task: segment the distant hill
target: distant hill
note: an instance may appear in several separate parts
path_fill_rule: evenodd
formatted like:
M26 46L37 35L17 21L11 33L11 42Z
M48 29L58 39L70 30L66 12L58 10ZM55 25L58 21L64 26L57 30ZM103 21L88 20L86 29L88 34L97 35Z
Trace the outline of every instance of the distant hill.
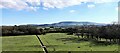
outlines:
M50 24L42 24L37 26L41 26L47 27L52 26L58 26L56 27L63 26L63 27L66 26L77 26L90 25L96 25L101 26L106 25L108 24L101 23L89 22L79 22L69 21L65 21L63 22L56 23Z

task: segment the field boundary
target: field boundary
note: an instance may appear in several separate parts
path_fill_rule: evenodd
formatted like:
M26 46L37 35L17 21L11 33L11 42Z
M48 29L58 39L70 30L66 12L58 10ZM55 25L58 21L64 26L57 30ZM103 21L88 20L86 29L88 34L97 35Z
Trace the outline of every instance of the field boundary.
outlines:
M38 39L42 48L43 48L44 53L48 53L46 46L45 47L38 35L35 36L38 38Z

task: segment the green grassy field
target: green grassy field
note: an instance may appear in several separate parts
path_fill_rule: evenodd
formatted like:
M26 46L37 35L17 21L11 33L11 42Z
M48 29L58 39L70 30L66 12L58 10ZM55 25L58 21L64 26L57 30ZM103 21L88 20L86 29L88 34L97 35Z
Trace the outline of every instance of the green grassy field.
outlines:
M30 35L32 36L8 36L2 37L2 50L5 51L41 51L39 50L43 51L42 50L41 46L40 46L38 41L35 35Z
M64 33L49 33L45 35L41 35L39 36L46 47L47 47L48 51L118 51L118 45L116 44L110 44L110 45L108 44L106 45L102 43L96 43L92 42L95 40L85 39L79 39L79 42L77 36L71 35L67 35ZM42 51L42 49L40 45L38 40L35 35L25 35L27 36L23 35L25 36L6 36L2 37L2 50L5 51Z

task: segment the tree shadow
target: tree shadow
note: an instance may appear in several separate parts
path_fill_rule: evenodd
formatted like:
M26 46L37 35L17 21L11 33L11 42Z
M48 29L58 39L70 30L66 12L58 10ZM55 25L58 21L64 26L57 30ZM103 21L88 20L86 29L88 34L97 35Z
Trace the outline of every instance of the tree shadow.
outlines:
M71 37L67 38L59 38L55 40L67 41L74 41L72 42L81 41L93 41L93 39L82 38Z
M99 41L95 39L87 38L78 38L72 37L70 38L60 38L55 40L60 40L64 42L67 41L72 41L72 43L76 43L87 42L87 41L90 42L90 46L104 46L116 44L118 43L111 41L112 42L108 41Z
M93 41L92 40L91 45L96 46L106 46L110 45L119 44L115 42L103 41Z
M67 41L77 40L77 38L59 38L55 40Z

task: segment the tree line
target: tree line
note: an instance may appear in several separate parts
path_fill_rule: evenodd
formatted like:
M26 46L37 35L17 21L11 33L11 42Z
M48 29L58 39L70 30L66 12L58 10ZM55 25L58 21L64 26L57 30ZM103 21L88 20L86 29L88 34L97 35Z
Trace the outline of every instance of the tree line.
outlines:
M91 25L93 26L84 26L71 28L66 29L68 30L68 34L73 35L71 34L76 34L74 35L78 36L78 39L80 35L82 38L89 38L99 40L106 39L106 41L110 40L109 41L119 42L120 40L120 25L116 25L112 24L114 25L99 26Z
M15 26L17 25L13 26L2 26L2 36L8 36L23 35L33 35L37 34L41 35L41 34L45 35L47 33L67 33L69 35L75 34L79 34L78 37L81 36L82 38L86 37L84 38L90 38L94 39L92 38L99 40L103 39L102 38L106 39L106 42L109 38L110 41L115 41L120 40L120 25L114 24L110 25L102 26L89 25L79 26L70 27L66 28L68 27L64 28L60 27L57 28L52 26L50 27L46 27L42 28L44 27L29 26L25 25L26 26Z

